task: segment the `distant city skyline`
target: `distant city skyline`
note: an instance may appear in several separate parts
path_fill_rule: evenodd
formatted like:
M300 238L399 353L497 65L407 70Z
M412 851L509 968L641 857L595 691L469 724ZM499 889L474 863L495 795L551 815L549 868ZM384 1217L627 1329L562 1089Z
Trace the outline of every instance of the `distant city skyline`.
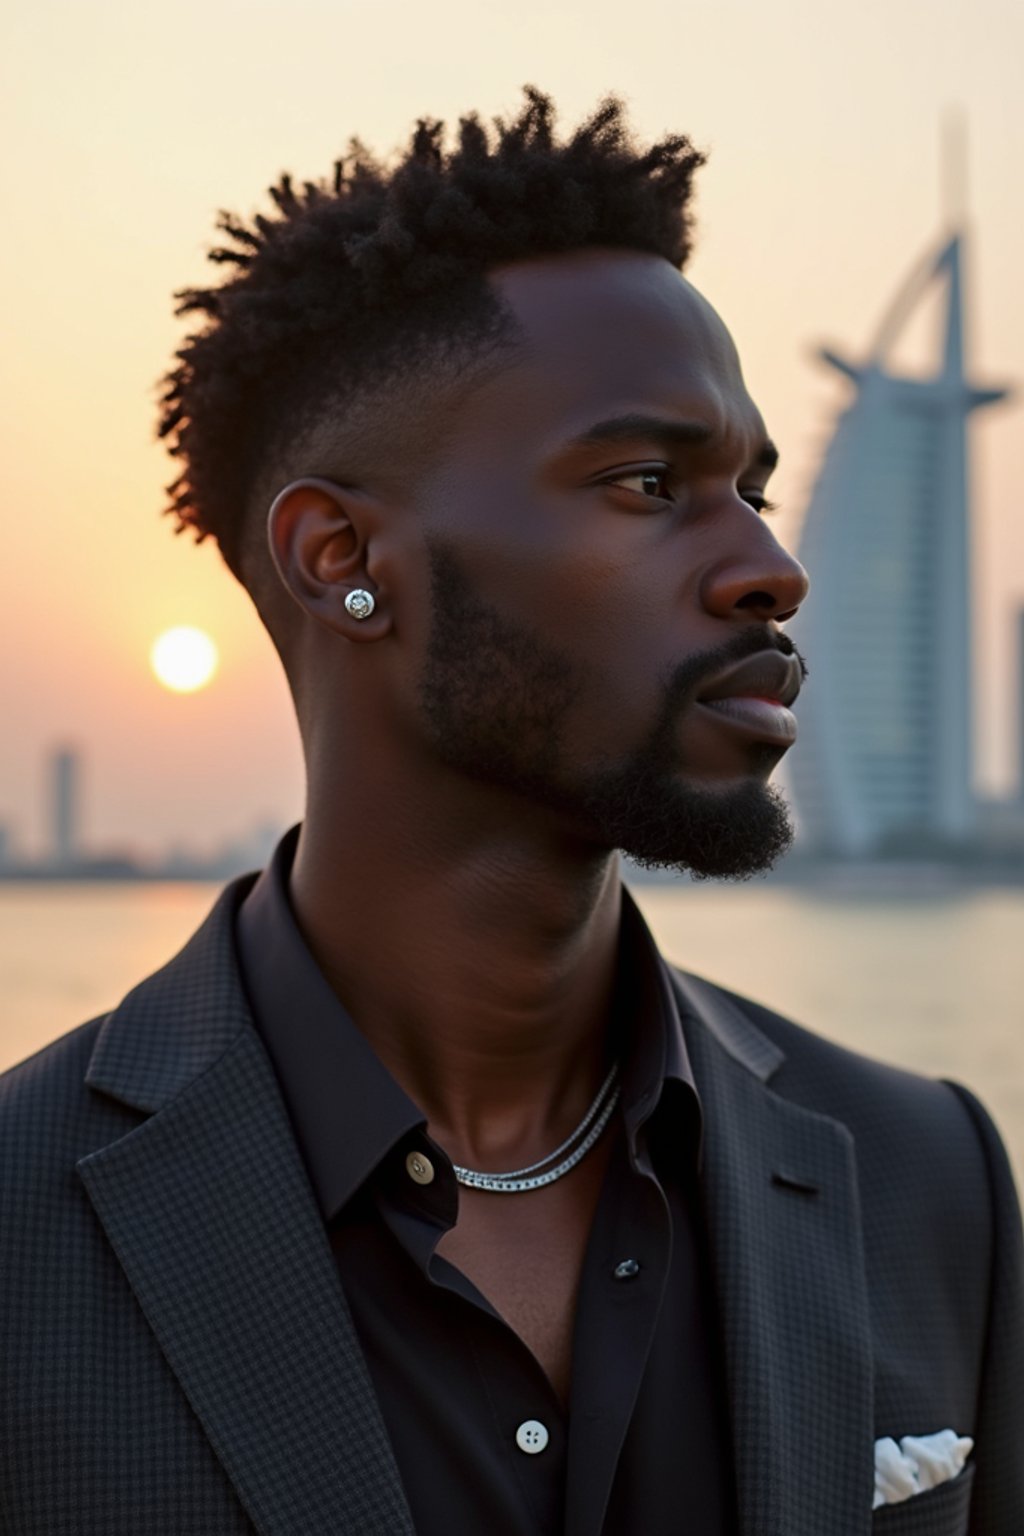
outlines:
M101 842L90 837L82 818L83 753L64 743L53 750L45 764L45 776L50 788L50 824L43 848L30 853L18 837L17 823L0 819L0 878L119 879L135 877L169 879L226 879L246 869L263 867L287 825L273 821L251 822L243 829L226 827L216 846L204 850L182 838L170 838L161 851L138 849L125 839Z
M243 869L261 867L268 859L276 841L290 823L265 820L244 823L242 827L225 827L215 846L203 848L185 837L169 837L161 850L138 848L125 838L100 841L90 835L82 804L85 754L67 742L53 748L43 766L43 776L49 791L49 821L40 846L38 842L30 849L21 838L16 820L0 817L0 877L123 878L135 873L150 878L227 878Z

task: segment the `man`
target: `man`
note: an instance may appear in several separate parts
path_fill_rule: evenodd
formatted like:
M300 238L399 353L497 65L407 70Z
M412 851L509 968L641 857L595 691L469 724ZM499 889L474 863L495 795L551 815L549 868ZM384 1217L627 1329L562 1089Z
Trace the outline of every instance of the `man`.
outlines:
M1024 1527L1024 1365L1020 1220L1003 1146L986 1112L964 1087L895 1072L664 962L620 878L617 849L643 863L738 879L770 866L791 841L787 807L769 777L791 742L803 667L782 626L803 601L808 579L765 522L766 486L777 457L721 319L686 279L692 174L705 158L682 136L639 151L610 101L567 141L555 140L551 102L531 89L519 117L489 133L471 116L449 152L438 123L422 122L403 161L386 170L356 145L330 185L278 183L275 218L219 220L233 244L211 254L236 269L219 287L183 293L181 310L205 316L168 377L161 428L184 469L170 490L179 528L215 537L282 655L309 771L306 813L263 871L231 882L184 950L116 1007L20 1064L0 1082L4 1154L3 1530L20 1533L510 1536L861 1536L881 1532L1017 1536Z

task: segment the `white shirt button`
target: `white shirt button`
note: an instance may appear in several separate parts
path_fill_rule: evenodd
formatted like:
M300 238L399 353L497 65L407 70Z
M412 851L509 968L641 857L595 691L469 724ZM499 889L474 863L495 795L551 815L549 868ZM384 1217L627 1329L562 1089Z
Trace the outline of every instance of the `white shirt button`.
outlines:
M405 1165L410 1178L419 1185L429 1185L435 1177L435 1171L431 1161L424 1153L414 1150L407 1155Z
M535 1420L528 1420L521 1423L516 1432L516 1443L520 1450L529 1455L541 1453L549 1443L549 1433L543 1424Z

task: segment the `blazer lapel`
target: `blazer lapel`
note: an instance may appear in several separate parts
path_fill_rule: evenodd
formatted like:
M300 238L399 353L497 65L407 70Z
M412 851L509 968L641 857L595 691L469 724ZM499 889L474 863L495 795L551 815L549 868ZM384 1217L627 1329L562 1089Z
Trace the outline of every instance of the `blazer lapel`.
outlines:
M785 1055L712 985L673 970L683 1027L704 1112L702 1187L724 1347L742 1536L869 1536L873 1486L873 1366L854 1139L841 1122L790 1103L767 1086Z
M247 1009L234 962L232 927L236 908L254 876L226 886L203 926L168 966L136 988L104 1023L85 1080L150 1115L124 1137L78 1160L76 1168L153 1332L260 1536L338 1536L412 1536L413 1527L387 1436L316 1204L270 1063Z

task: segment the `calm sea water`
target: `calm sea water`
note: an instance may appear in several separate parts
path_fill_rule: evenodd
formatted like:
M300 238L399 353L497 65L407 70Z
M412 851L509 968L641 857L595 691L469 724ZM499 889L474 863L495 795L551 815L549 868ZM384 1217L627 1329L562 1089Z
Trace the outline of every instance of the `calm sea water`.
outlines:
M950 1076L974 1089L997 1121L1024 1189L1024 889L986 889L884 900L760 885L678 885L633 887L664 954L686 968L748 994L820 1033L876 1057L934 1076ZM71 1028L114 1005L132 985L172 956L206 914L218 894L212 885L0 885L0 1071Z

